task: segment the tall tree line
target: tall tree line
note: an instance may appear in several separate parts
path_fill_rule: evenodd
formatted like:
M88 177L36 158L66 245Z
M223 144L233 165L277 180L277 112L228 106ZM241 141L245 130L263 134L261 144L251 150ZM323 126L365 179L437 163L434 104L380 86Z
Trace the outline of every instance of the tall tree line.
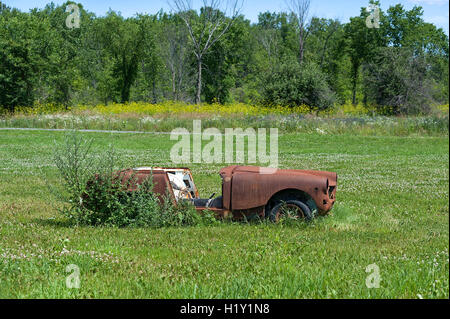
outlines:
M313 109L326 109L337 103L363 103L395 114L406 113L427 113L433 103L448 103L448 70L449 46L448 37L443 31L432 24L424 22L422 8L418 6L408 11L400 5L391 6L386 12L379 11L379 28L370 28L365 24L370 12L362 7L359 16L352 17L348 23L308 15L309 1L293 0L288 1L290 11L277 13L261 12L257 23L252 23L240 14L236 1L225 7L220 0L205 0L202 9L197 11L188 6L189 1L174 0L172 14L161 11L153 15L139 14L127 19L113 10L99 17L77 4L80 9L80 28L67 28L67 7L72 1L59 6L52 3L41 9L34 9L26 13L0 3L0 109L11 111L18 106L32 106L38 103L53 103L67 106L81 104L140 101L156 103L167 100L182 101L191 103L210 102L226 103L235 101L254 104L292 106L304 104Z

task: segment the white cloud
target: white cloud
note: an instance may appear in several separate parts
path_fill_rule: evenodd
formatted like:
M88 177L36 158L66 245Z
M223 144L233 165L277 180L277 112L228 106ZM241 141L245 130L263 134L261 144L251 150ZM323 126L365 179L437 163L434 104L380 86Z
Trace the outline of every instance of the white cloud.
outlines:
M448 25L448 15L447 17L443 16L434 16L427 18L427 22L430 22L436 24L440 24L442 25L447 23Z

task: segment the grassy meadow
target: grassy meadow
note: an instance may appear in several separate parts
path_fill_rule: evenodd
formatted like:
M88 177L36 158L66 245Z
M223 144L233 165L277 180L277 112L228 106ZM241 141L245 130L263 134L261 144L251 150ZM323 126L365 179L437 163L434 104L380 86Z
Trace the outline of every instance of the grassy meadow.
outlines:
M103 0L108 11L69 1L35 1L0 1L0 302L4 299L384 299L449 299L449 47L448 22L438 17L448 11L448 1L374 1L370 0L358 10L356 1L340 2L331 16L330 6L305 0L290 0L274 9L270 1L246 4L244 0L169 0L159 9L142 1L133 13L131 4ZM310 220L303 205L304 219L289 215L277 202L290 197L290 191L272 196L270 218L247 221L216 220L211 210L199 214L188 201L160 202L150 178L136 188L133 182L139 173L114 174L118 169L143 167L190 167L202 200L221 195L220 168L236 164L337 172L336 204L328 215ZM254 141L263 160L270 159L270 163L248 163L255 158L245 152L247 162L206 164L220 148L215 137L233 127L236 141ZM173 163L171 132L178 128L196 132L200 125L204 133L202 150L190 144L191 161L197 161L200 150L203 163ZM92 140L93 158L84 154L86 144L79 136ZM228 140L222 134L222 158L230 154ZM303 193L297 198L307 202L314 216L317 207ZM303 204L292 200L287 206L291 213ZM173 153L181 159L186 150L178 146ZM271 142L277 131L277 153ZM278 217L277 211L284 215L278 223L269 221ZM243 306L236 314L253 312ZM260 143L265 131L268 143ZM278 155L278 164L273 161L272 153ZM174 135L187 137L186 130Z
M376 134L366 134L362 131L344 131L333 134L322 128L313 127L310 131L291 133L287 131L279 137L279 160L281 168L301 168L336 171L339 175L336 205L329 216L319 218L308 224L300 222L283 224L226 222L213 226L150 228L75 227L56 211L57 202L46 185L56 181L57 171L51 160L54 141L63 141L64 132L0 130L0 298L449 298L449 151L447 118L446 130L421 134L420 130L402 134L380 128ZM139 134L82 133L94 139L94 147L101 153L111 143L115 145L125 166L172 166L169 155L172 144L168 135ZM191 164L194 178L202 197L220 191L219 169L227 164ZM80 269L81 285L79 289L66 289L66 266L75 263ZM381 275L380 288L366 288L367 265L377 264Z

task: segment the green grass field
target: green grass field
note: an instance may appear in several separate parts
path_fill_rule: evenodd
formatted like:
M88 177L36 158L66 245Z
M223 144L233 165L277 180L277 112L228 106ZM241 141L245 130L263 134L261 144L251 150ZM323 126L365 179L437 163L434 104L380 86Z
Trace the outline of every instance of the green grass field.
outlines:
M299 133L282 135L279 139L279 159L281 168L299 168L337 171L339 176L337 202L330 216L317 219L309 224L225 223L214 226L150 229L146 228L72 227L54 208L55 200L46 187L45 174L52 183L56 178L56 169L51 160L54 140L62 141L64 132L0 131L0 298L449 298L449 149L448 136L369 136L342 134ZM95 138L95 145L100 151L113 143L119 151L126 166L171 166L169 154L172 142L168 135L85 133L84 135ZM220 191L219 170L223 165L191 164L194 177L202 197ZM70 263L80 267L81 288L66 289L66 267ZM381 277L380 288L366 288L367 266L375 263L379 268Z

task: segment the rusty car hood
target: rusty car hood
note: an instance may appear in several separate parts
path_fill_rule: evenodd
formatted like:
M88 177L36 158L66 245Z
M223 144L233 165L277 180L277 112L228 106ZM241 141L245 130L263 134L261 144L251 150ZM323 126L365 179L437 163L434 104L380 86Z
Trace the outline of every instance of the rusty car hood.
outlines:
M337 182L337 174L334 172L309 170L291 169L275 169L271 170L266 168L255 166L227 166L219 171L222 178L223 201L225 209L238 210L259 207L266 205L271 198L280 192L287 189L292 190L297 190L305 193L315 201L320 214L326 214L332 207L335 201L335 197Z
M282 175L295 175L299 176L309 175L328 178L330 186L336 186L337 182L337 173L333 172L325 171L310 170L294 169L275 169L271 175L277 176ZM223 177L229 176L230 178L233 174L240 173L250 173L261 174L261 167L255 166L243 166L235 165L233 166L229 166L221 169L219 174Z

